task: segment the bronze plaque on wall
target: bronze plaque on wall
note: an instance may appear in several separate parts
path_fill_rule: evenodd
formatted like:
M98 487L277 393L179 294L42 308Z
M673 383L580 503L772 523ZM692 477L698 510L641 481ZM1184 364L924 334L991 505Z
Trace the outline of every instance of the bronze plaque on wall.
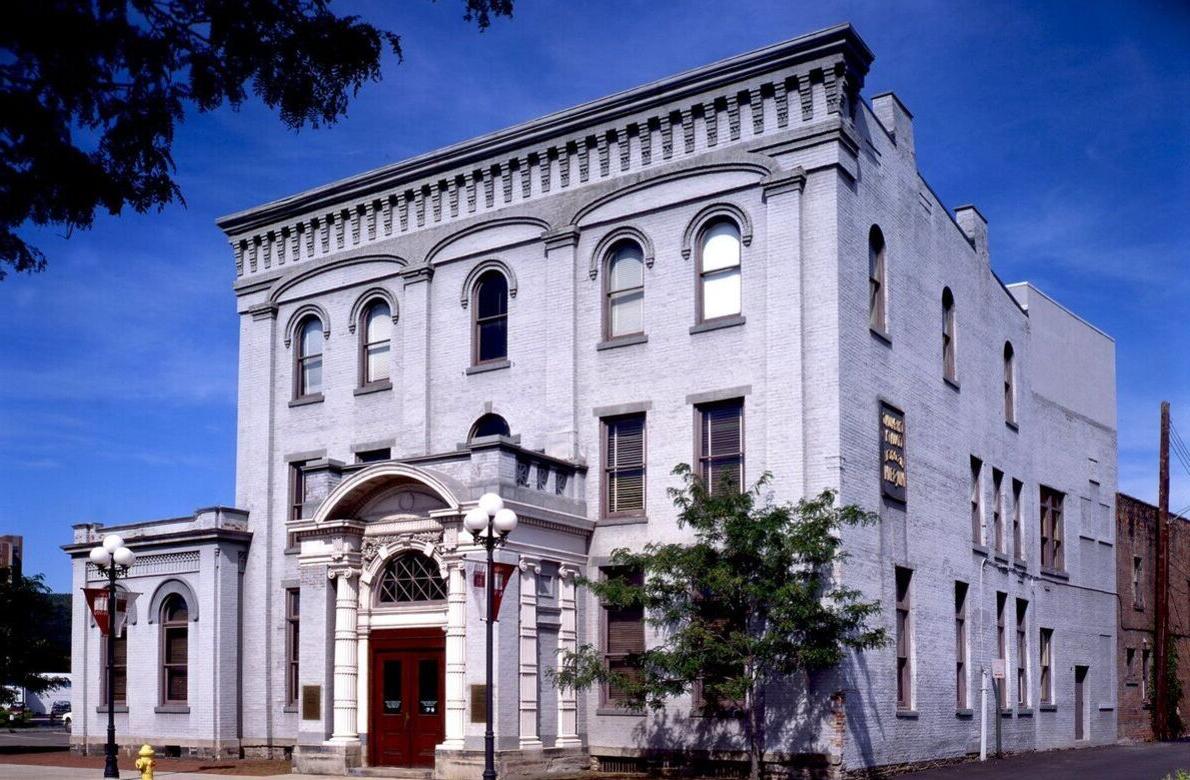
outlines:
M302 686L302 720L321 720L321 686L313 685L315 686Z
M478 684L472 684L470 688L470 722L475 723L485 723L487 714L486 699L486 685Z
M879 411L880 415L879 429L880 433L881 471L880 479L883 496L892 500L903 503L907 501L907 482L905 452L906 429L904 412L882 401Z

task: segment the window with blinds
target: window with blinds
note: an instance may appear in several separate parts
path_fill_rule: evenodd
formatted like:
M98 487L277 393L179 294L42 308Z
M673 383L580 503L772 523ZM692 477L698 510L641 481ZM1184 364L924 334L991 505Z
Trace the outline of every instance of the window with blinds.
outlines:
M699 474L709 492L713 494L727 490L738 491L742 489L744 474L744 417L743 398L698 406L700 428L699 439Z
M629 677L639 675L639 654L645 650L644 631L644 607L614 608L604 606L604 659L608 670ZM634 585L643 585L643 576L641 572L618 567L603 567L601 572L604 579L620 578ZM627 705L627 694L620 686L611 681L604 690L604 703L613 706Z
M605 440L604 461L604 516L609 517L639 516L644 514L645 468L645 414L635 414L604 419Z

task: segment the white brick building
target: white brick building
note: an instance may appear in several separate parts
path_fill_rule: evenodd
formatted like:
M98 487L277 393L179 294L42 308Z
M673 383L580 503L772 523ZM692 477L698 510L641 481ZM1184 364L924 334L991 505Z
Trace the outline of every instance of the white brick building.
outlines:
M125 585L143 594L127 639L128 688L117 728L124 741L247 754L293 752L299 769L340 773L359 764L433 765L436 776L477 777L482 745L483 625L476 596L478 549L459 544L460 517L484 491L497 490L523 519L499 559L515 566L497 628L496 734L501 763L517 773L597 756L618 761L740 747L736 721L705 716L681 698L661 716L619 709L613 692L557 693L547 678L557 650L590 641L616 659L653 636L632 614L607 614L574 584L577 572L595 576L613 548L681 538L666 491L679 461L754 478L771 470L778 498L791 500L827 488L882 515L879 525L849 531L843 581L885 604L885 623L901 640L810 682L810 704L796 711L787 692L771 691L770 751L775 759L847 768L959 756L979 748L980 670L1004 657L1006 700L1000 714L987 704L989 734L999 718L1007 751L1113 741L1115 612L1113 497L1116 489L1114 343L1030 285L1004 286L989 267L987 224L974 206L948 212L917 171L911 115L893 94L860 97L873 54L846 24L769 47L222 219L234 251L241 328L236 510L201 510L195 517L119 528L141 558ZM75 743L102 743L97 636L79 599L75 606ZM180 702L163 670L168 593L188 600L189 677ZM80 526L69 549L82 588L86 551L108 528Z

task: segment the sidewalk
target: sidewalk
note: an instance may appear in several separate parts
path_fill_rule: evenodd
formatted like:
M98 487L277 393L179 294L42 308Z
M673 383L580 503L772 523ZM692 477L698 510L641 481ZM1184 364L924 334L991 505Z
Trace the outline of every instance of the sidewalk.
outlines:
M7 764L0 762L0 779L9 780L103 780L103 768L82 768L19 764ZM155 779L168 780L230 780L261 777L257 775L214 774L188 771L157 770L154 774ZM326 780L325 776L294 774L272 775L282 780ZM140 780L141 775L138 771L121 769L120 780Z

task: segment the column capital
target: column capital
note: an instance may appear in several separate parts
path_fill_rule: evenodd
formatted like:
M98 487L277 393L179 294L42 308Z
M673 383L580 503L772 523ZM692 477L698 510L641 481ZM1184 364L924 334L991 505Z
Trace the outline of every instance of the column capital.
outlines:
M559 578L566 581L572 581L581 575L581 569L577 566L573 564L561 564L559 567L558 574Z
M544 234L543 239L547 253L561 248L577 246L580 235L578 228L571 226L563 226L565 227L556 228Z
M528 573L539 574L541 570L541 560L537 558L521 555L517 565L519 569L522 573Z
M767 177L762 183L762 192L763 198L766 202L773 196L790 192L802 192L806 181L806 174L803 168L799 166L791 170L778 172Z
M433 266L422 264L405 270L401 274L404 280L404 286L406 287L423 282L427 283L431 282L434 274L434 270Z

